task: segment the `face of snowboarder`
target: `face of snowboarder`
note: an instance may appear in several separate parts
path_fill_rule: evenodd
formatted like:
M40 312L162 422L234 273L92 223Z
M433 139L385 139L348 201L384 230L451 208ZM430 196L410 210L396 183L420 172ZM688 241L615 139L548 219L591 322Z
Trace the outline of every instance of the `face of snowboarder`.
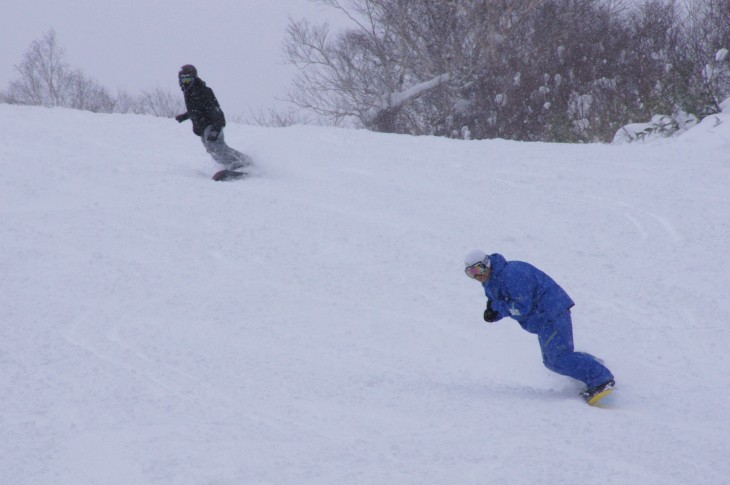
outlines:
M180 86L184 89L188 88L194 82L195 78L195 76L190 74L180 74L179 76L179 80Z
M482 283L488 281L491 276L491 267L488 266L482 261L469 266L465 268L466 275Z

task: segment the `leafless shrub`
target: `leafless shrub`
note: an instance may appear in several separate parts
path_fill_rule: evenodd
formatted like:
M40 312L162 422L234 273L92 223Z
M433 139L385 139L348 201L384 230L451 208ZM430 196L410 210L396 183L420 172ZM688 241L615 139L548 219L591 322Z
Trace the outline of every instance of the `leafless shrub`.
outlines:
M262 126L273 127L285 127L300 124L317 124L312 118L298 109L289 109L284 111L274 108L272 108L266 111L260 110L257 112L250 111L249 116L245 117L235 117L233 121Z
M137 105L140 113L151 114L155 116L162 117L171 118L185 110L182 98L179 94L174 94L169 90L165 90L159 87L149 91L143 91L139 97Z

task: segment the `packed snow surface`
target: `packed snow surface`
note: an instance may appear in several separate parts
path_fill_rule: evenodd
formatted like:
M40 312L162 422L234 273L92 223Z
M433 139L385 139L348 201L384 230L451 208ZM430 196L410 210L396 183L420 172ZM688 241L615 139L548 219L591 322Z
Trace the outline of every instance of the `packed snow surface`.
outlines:
M677 138L625 145L523 143L500 140L464 141L307 126L268 128L228 124L227 143L255 158L256 172L245 181L213 182L209 178L217 169L188 125L158 118L0 105L0 484L334 484L725 484L730 476L730 295L730 111L709 118ZM536 338L509 318L492 325L482 321L485 299L480 285L464 276L462 259L473 248L533 263L556 279L578 304L572 309L576 348L601 357L616 376L617 389L602 408L589 407L577 396L581 384L543 368Z

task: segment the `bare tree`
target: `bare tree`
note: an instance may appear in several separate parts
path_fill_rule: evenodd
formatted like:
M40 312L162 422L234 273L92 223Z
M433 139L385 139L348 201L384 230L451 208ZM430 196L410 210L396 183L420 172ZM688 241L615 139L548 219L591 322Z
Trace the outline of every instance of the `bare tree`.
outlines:
M21 63L15 67L20 75L19 79L10 83L8 95L15 103L24 104L50 106L64 106L69 67L64 61L64 52L57 42L55 31L51 29L43 35L42 39L33 41L24 55Z
M474 80L487 69L499 68L502 46L511 29L519 25L543 0L383 0L324 0L320 2L340 11L352 21L354 27L336 36L331 36L327 25L315 26L305 21L290 23L286 45L288 59L301 70L289 93L289 100L302 107L336 120L353 117L366 127L381 131L419 133L452 132L454 124L471 102L463 97L474 85Z
M404 68L392 54L391 37L389 31L378 32L377 9L371 8L368 12L368 24L360 23L358 29L350 30L334 39L330 39L328 25L315 26L306 21L289 24L286 48L289 60L301 70L287 98L299 107L311 110L336 122L352 117L367 126L377 122L378 117L370 114L374 105L401 89L404 76ZM398 108L394 106L382 106L383 110ZM364 0L368 7L375 7L369 0ZM332 2L340 8L338 1Z
M331 39L328 25L315 26L306 21L294 22L289 24L286 50L289 60L301 70L289 94L289 100L300 106L336 121L351 117L364 125L380 131L398 131L393 122L403 103L424 93L423 89L409 89L435 79L443 81L445 72L436 73L427 80L413 69L415 56L402 54L409 48L409 40L400 35L407 29L393 22L397 19L407 19L406 15L412 13L409 7L419 2L394 2L386 0L352 0L346 4L337 0L326 0L322 2L343 12L353 23L354 27ZM439 82L431 82L428 86L434 87Z

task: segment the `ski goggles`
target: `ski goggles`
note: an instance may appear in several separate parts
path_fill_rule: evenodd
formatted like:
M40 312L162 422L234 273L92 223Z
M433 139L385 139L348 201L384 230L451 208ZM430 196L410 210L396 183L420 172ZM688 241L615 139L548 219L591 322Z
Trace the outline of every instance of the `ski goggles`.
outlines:
M191 75L180 75L179 77L179 81L181 85L187 86L193 83L195 76Z
M488 268L487 264L482 261L469 266L465 268L465 272L467 276L471 278L475 278L483 275L487 272Z

